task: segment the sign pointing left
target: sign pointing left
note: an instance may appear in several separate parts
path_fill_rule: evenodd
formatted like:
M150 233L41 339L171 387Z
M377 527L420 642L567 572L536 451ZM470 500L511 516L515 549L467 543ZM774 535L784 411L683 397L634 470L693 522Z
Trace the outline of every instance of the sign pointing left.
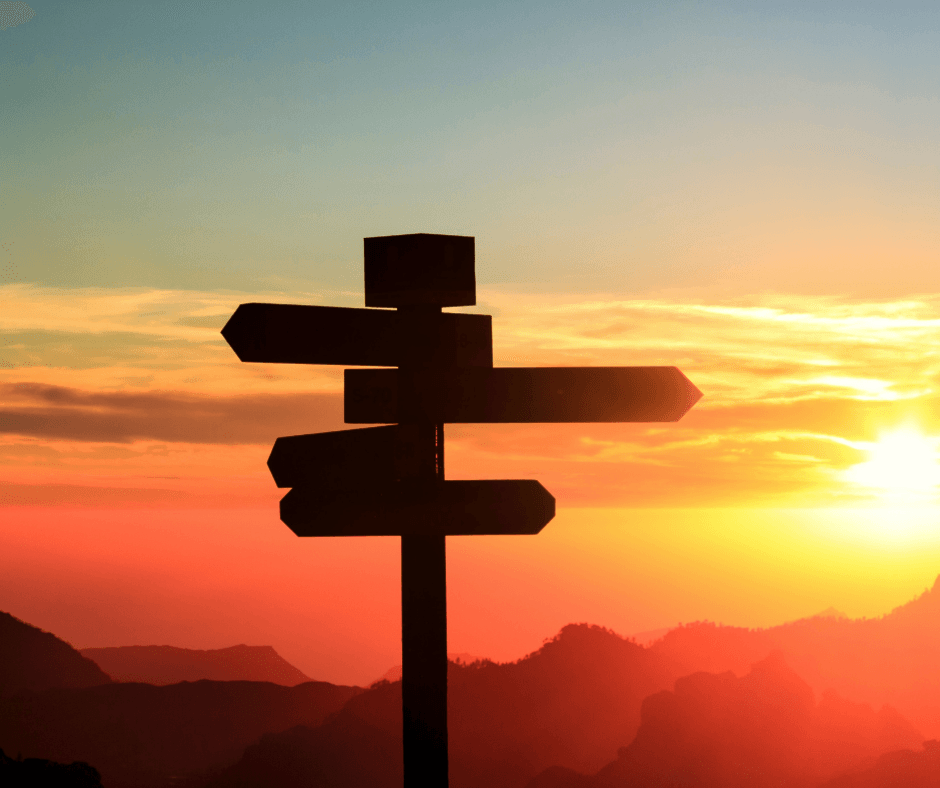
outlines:
M441 366L445 367L492 366L492 317L487 315L451 313L410 313L390 310L259 303L247 303L239 306L220 332L242 362L256 362L364 366Z

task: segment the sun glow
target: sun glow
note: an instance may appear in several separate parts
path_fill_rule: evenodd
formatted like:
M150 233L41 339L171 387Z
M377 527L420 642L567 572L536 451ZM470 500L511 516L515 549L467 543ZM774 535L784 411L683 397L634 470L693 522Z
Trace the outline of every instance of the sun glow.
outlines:
M933 495L940 484L940 467L937 448L938 439L922 435L914 429L903 429L884 435L876 442L862 446L869 452L869 460L850 467L844 474L844 479L854 483L879 490L882 497L901 498L924 498Z

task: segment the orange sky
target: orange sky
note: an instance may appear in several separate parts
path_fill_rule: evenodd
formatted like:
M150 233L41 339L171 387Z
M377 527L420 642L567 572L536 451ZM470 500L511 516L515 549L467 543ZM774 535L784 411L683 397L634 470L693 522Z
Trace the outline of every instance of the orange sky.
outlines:
M849 481L844 471L868 459L868 451L885 433L909 427L928 437L936 433L935 357L940 339L940 302L934 296L879 302L799 296L700 300L530 296L483 291L479 311L494 313L494 349L497 366L677 364L706 395L677 425L454 425L447 428L449 478L541 478L567 506L814 506L858 504L881 499L876 489ZM143 290L75 291L14 285L4 288L3 328L17 339L6 350L32 363L0 371L6 432L1 449L12 502L193 503L230 498L268 502L275 493L263 464L272 441L280 435L342 428L341 368L240 364L218 333L240 296ZM299 294L295 302L348 302L329 294ZM80 497L63 497L62 486L85 487Z
M276 518L279 496L264 463L277 436L342 428L341 369L241 364L218 333L238 304L252 300L362 307L362 237L420 232L475 236L478 312L492 315L497 365L677 365L705 397L678 424L450 426L446 429L449 478L537 478L557 497L559 516L539 536L450 540L451 650L505 659L518 657L571 621L591 621L629 634L702 618L758 627L836 607L853 616L881 615L931 586L937 574L940 315L940 145L940 10L920 4L609 3L417 3L245 2L175 4L36 1L34 17L0 31L0 106L5 106L0 163L0 608L84 646L162 643L195 648L268 643L316 679L363 682L382 674L399 659L398 551L393 539L297 540Z
M940 337L940 303L934 298L870 301L801 296L614 299L610 294L578 298L483 291L477 311L493 313L496 365L600 365L677 364L706 395L680 423L605 425L453 425L446 428L448 478L538 478L557 498L560 515L538 537L452 538L449 545L450 648L505 659L521 656L569 621L592 621L628 634L701 618L749 626L769 625L835 606L852 615L878 615L918 593L940 572L940 540L932 476L921 485L878 487L862 471L893 431L916 433L928 470L936 467L935 355ZM240 364L217 332L242 296L149 290L73 291L10 284L3 289L2 327L23 340L8 349L32 358L32 365L0 370L5 432L2 442L3 548L13 567L0 586L0 595L11 612L85 646L157 642L196 647L269 642L310 675L337 681L367 681L395 662L398 639L398 546L390 539L298 540L276 519L279 496L264 463L276 436L342 428L340 369ZM320 293L283 301L349 304L350 296Z

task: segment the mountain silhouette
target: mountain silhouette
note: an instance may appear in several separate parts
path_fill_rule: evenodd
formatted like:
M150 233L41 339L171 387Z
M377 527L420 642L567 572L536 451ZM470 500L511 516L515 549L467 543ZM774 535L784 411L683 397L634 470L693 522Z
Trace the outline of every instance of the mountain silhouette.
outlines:
M0 612L0 696L9 695L26 690L39 690L51 688L71 688L88 687L110 683L111 679L91 660L83 656L69 644L50 633L28 624L5 612Z
M205 679L219 681L264 681L291 687L312 680L285 660L270 646L237 645L228 648L209 650L186 649L169 646L133 646L81 649L80 653L98 664L115 682L138 682L156 685L165 685Z
M676 628L649 648L673 665L678 675L697 671L745 673L749 665L778 650L783 652L789 665L818 693L833 689L845 698L879 707L885 703L894 707L929 738L940 738L940 685L935 667L940 663L940 580L939 576L933 587L915 599L879 619L847 619L830 612L763 630L751 630L700 622Z
M868 705L854 704L828 692L816 705L813 690L788 667L779 652L754 665L749 673L740 678L731 673L697 673L676 680L674 691L659 692L642 701L642 722L633 742L619 750L618 758L591 777L560 768L545 771L529 783L527 788L670 788L675 785L699 788L770 788L776 786L807 788L901 747L919 746L922 736L891 708L876 713Z
M263 682L217 682L203 681L157 687L145 684L120 683L77 689L53 689L0 698L0 745L5 751L62 762L83 761L97 768L108 788L170 785L172 778L198 775L223 768L238 761L246 747L258 741L265 733L284 731L301 724L317 726L362 689L311 681L291 688Z
M645 647L601 627L573 623L526 657L504 665L485 660L448 666L451 788L633 788L639 786L758 788L870 788L940 786L935 745L921 743L940 722L940 692L935 665L940 664L940 582L918 598L878 619L848 620L831 612L760 631L699 622L675 628ZM0 639L0 746L6 752L63 764L79 761L98 769L107 788L317 786L321 788L401 788L401 682L380 681L367 690L310 681L293 687L264 682L203 680L162 686L112 682L99 668L58 638L6 615L0 622L14 637ZM68 686L81 667L86 686ZM891 783L891 769L911 780Z
M633 738L640 722L640 705L644 697L672 685L674 677L663 660L632 641L601 627L582 624L567 626L535 652L516 662L500 665L485 661L462 668L451 666L449 684L452 786L518 786L549 765L561 765L588 772L609 761L619 747Z
M336 788L340 786L378 788L401 788L403 781L401 681L393 683L384 682L353 698L336 714L319 727L298 726L283 733L266 735L256 744L247 748L239 762L207 784L207 788L233 788L313 786L320 788Z
M450 773L450 788L519 788L540 771L556 763L578 770L596 770L615 757L619 747L632 739L640 723L641 699L672 684L673 679L660 659L642 647L603 628L585 625L569 625L535 652L514 663L504 664L482 661L467 665L450 663L448 676ZM219 788L312 785L340 788L367 785L377 788L401 787L401 684L381 683L350 701L341 711L318 729L300 729L265 737L213 785Z
M10 758L0 748L0 784L6 788L71 788L103 788L98 771L86 763L78 762L63 764L43 759L27 759L23 760Z

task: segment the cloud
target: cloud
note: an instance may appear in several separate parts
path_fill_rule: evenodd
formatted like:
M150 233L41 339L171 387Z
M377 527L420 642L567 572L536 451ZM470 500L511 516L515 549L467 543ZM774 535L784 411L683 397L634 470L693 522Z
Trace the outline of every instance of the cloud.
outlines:
M674 424L448 425L448 478L537 478L557 496L560 506L672 506L839 503L864 500L865 492L843 484L843 470L863 459L861 446L884 430L914 420L925 434L940 434L940 296L876 302L801 296L761 296L716 303L647 298L534 296L487 292L484 299L501 316L494 321L494 353L499 366L570 366L677 365L706 395L680 422ZM182 476L163 485L184 490L270 488L271 481L263 461L278 436L342 428L342 368L239 363L217 331L240 301L331 302L313 295L215 293L137 289L64 289L0 285L0 330L19 365L0 374L0 479L16 483L151 487L151 476Z
M499 365L549 364L592 365L664 364L678 366L706 395L695 409L706 409L750 401L781 402L830 398L879 400L910 399L931 395L939 371L935 360L940 356L940 298L933 296L881 302L800 296L755 296L730 303L702 303L598 296L590 300L486 293L487 300L497 305L505 317L494 323L494 354Z
M878 302L802 296L756 296L718 303L598 295L591 297L531 296L488 291L482 297L501 316L494 320L494 355L499 366L560 365L678 365L706 395L697 410L753 401L782 402L830 398L879 400L916 399L929 395L940 371L940 297L930 296ZM2 378L96 387L110 370L107 387L127 386L127 379L150 377L147 387L224 395L236 391L339 391L342 384L337 368L239 363L217 331L240 301L332 303L320 294L255 294L157 290L141 288L87 288L71 290L19 284L0 287L0 357L23 373ZM89 371L68 379L29 371L45 367Z
M104 392L32 383L0 384L0 434L25 436L59 440L124 443L142 440L212 444L270 444L280 435L342 428L342 398L333 394L256 394L241 396L215 397L173 392Z
M4 30L27 22L35 16L33 9L26 2L0 2L0 30Z
M0 286L0 380L41 382L91 389L154 389L226 396L236 392L331 392L342 391L342 369L299 365L241 364L221 336L219 329L242 301L293 302L317 302L319 295L300 293L290 297L276 293L254 294L164 290L141 288L54 288L25 284Z
M55 506L62 505L95 507L165 505L190 506L194 505L193 496L189 493L166 489L158 489L103 487L82 485L42 484L19 484L0 482L0 506Z
M56 506L100 509L105 508L212 508L237 507L258 508L265 504L270 508L271 500L258 495L240 495L227 489L223 494L213 491L206 493L189 490L168 488L65 484L24 484L0 482L0 507L45 507Z

